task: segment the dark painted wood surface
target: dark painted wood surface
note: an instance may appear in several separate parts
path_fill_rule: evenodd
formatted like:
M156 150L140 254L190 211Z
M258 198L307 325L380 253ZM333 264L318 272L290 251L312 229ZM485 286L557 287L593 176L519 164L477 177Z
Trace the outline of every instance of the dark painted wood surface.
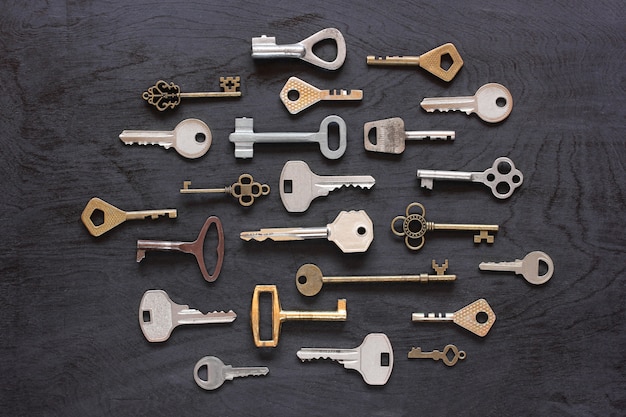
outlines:
M511 1L385 2L233 1L229 2L55 1L6 4L0 16L0 60L2 148L1 355L3 415L271 415L350 416L453 415L622 415L625 411L625 221L624 60L625 30L623 4L617 1L571 2ZM366 209L375 223L375 239L367 254L345 255L328 242L262 243L240 241L238 232L273 226L322 226L343 209ZM257 146L253 160L236 160L228 137L238 116L254 117L256 131L314 131L326 114L339 114L349 125L349 146L343 159L327 161L313 145ZM277 284L284 309L334 310L337 298L347 297L349 319L344 323L286 323L277 349L255 349L249 325L250 299L255 284ZM239 317L230 325L180 327L165 344L147 343L136 320L140 298L147 289L165 289L173 300L202 310L234 309ZM278 179L282 165L289 159L305 159L318 174L371 174L378 180L372 191L342 189L314 202L306 214L287 214L278 197ZM394 373L385 387L368 387L357 374L327 360L301 364L294 354L301 347L355 347L369 332L385 332L394 344ZM250 55L251 38L266 33L282 43L294 43L325 27L339 27L347 40L348 58L340 71L327 72L296 60L253 61ZM301 264L313 261L327 274L427 273L432 259L450 261L450 272L460 276L454 285L335 285L312 299L301 297L294 285L294 273ZM141 264L134 262L136 239L193 240L205 218L213 213L222 219L226 233L226 262L217 282L204 283L192 256L151 252ZM388 222L414 200L424 202L432 221L501 224L494 246L473 244L469 234L429 234L423 250L413 254L389 230ZM414 174L417 168L483 170L502 154L511 157L524 175L524 184L509 200L499 201L481 184L437 183L431 193L420 189ZM471 94L485 82L499 82L510 88L516 104L508 120L492 126L458 112L429 114L418 108L422 97ZM213 130L213 146L203 158L192 162L156 146L124 146L117 137L123 129L170 129L186 117L202 118ZM408 130L456 129L455 143L410 143L402 156L366 153L361 142L363 122L395 116L403 117ZM466 63L452 83L443 83L420 69L367 67L365 55L420 54L447 41L455 43ZM242 76L242 99L185 101L177 110L160 114L143 102L140 93L160 78L177 82L184 91L216 90L219 75ZM178 219L128 222L99 238L91 237L78 219L84 206L95 195L125 210L176 207ZM319 104L295 117L288 114L277 96L283 84L293 74L321 87L364 89L363 102ZM484 340L452 324L411 324L410 315L416 311L453 311L481 297L487 298L498 316L494 327ZM479 272L478 263L484 260L512 260L532 250L543 250L553 257L557 272L548 284L536 288L515 275ZM233 380L212 393L201 390L192 379L193 365L204 355L216 355L232 365L268 365L268 377ZM224 196L184 196L177 192L185 178L205 187L229 185L244 171L271 185L273 193L246 209ZM407 360L409 348L441 349L450 342L467 352L467 359L450 368L428 360Z

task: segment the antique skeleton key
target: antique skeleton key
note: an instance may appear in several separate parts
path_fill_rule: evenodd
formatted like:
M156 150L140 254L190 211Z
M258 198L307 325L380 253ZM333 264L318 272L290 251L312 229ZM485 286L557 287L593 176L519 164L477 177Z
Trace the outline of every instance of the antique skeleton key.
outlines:
M182 190L181 188L179 192L183 194L202 193L222 193L229 194L238 199L240 204L243 206L251 206L257 197L268 195L270 191L269 185L259 183L254 181L252 175L248 174L241 174L237 182L229 186L223 188L203 189L195 189L189 188L191 185L191 181L184 181Z
M495 314L485 299L480 299L453 313L412 313L412 322L453 322L479 336L484 337L489 331L493 325L496 319Z
M310 84L296 77L291 77L286 83L280 93L280 98L283 103L291 114L296 114L305 109L320 101L327 100L335 101L339 100L343 101L348 100L362 100L363 96L363 90L357 90L336 89L328 90L321 90Z
M554 271L554 265L552 260L546 253L539 251L534 251L529 253L522 259L517 259L512 262L483 262L479 264L479 269L489 271L501 271L514 272L519 275L522 275L526 281L532 284L537 285L543 284L549 280L552 276ZM542 275L540 275L540 264L543 263L547 266L547 271Z
M404 121L398 117L368 122L364 124L364 146L366 150L370 151L395 154L401 154L405 149L405 141L408 140L438 139L445 140L449 139L455 140L455 131L404 131Z
M227 97L241 97L241 91L238 91L240 86L240 76L234 77L220 77L220 86L223 91L217 92L203 92L181 93L180 87L172 82L168 82L160 80L146 91L142 93L142 98L150 104L154 105L160 112L168 109L172 109L180 104L181 98L204 98Z
M270 370L266 367L239 367L235 368L230 365L226 365L218 358L214 356L205 356L198 361L194 368L194 379L198 386L206 390L213 390L218 388L227 380L232 380L236 377L259 376L267 375ZM207 380L201 378L200 373L203 368L206 368Z
M428 352L423 352L420 347L413 347L408 354L408 359L423 358L429 358L436 361L441 360L445 365L450 366L454 366L459 360L463 360L466 358L466 354L464 350L459 351L457 347L452 344L447 344L442 352L435 350ZM451 351L452 353L452 357L448 356Z

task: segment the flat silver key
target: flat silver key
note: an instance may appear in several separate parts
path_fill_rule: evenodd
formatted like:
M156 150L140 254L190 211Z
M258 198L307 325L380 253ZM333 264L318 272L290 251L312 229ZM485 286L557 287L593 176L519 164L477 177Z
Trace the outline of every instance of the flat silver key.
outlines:
M280 196L284 206L289 212L303 212L307 210L312 202L315 198L328 195L330 191L346 186L352 186L364 189L369 189L375 185L375 179L371 176L319 176L312 172L306 162L302 161L287 161L284 166L281 173L279 182Z
M214 390L218 388L227 380L232 380L236 377L258 376L267 375L270 370L266 367L241 367L235 368L230 365L226 365L218 358L214 356L207 356L200 359L196 364L194 368L194 379L198 386L206 390ZM203 368L206 368L207 379L202 379L200 373Z
M417 177L421 182L421 187L429 189L433 189L433 180L462 181L477 182L482 183L490 188L493 194L496 198L503 199L510 197L517 188L523 184L523 174L515 166L512 160L506 157L499 157L494 162L492 167L482 172L445 171L417 169Z
M428 139L433 140L437 139L446 140L448 139L455 140L455 131L404 131L404 121L398 117L368 122L364 124L364 146L366 150L376 152L396 154L401 154L405 149L405 140L419 140Z
M452 97L424 98L420 104L422 108L428 112L432 112L436 110L444 112L451 111L462 111L467 114L476 113L483 120L490 123L495 123L500 122L507 118L511 112L513 107L513 99L511 94L508 89L500 84L494 83L488 83L479 88L476 92L474 96Z
M333 222L323 227L272 228L267 228L256 231L248 231L240 233L240 239L247 241L253 240L260 241L264 241L268 239L275 241L288 241L324 238L335 243L344 253L366 252L374 238L373 224L367 213L363 210L358 211L341 211Z
M165 291L161 290L149 290L144 293L139 308L139 321L141 329L144 335L149 342L162 342L168 339L173 329L179 325L188 324L229 323L235 320L237 316L232 310L226 312L220 311L216 311L204 314L195 309L190 309L188 305L180 305L173 302Z
M483 262L479 264L479 269L489 271L501 271L514 272L518 275L522 275L529 283L536 285L544 284L552 277L554 270L554 265L552 260L546 253L539 251L534 251L529 253L522 259L517 259L512 262ZM540 267L543 262L547 266L547 270L544 274L540 275Z
M322 90L296 77L290 77L279 94L281 100L287 109L292 114L296 114L320 101L334 101L363 100L363 90L350 90L342 89Z
M358 371L362 376L365 382L370 385L385 385L387 382L393 370L393 350L390 342L387 336L382 333L371 333L366 336L361 345L353 349L315 348L302 348L297 353L298 358L303 361L309 361L315 359L331 359L340 363L347 369L353 369Z
M492 309L485 299L479 299L472 303L453 313L412 313L412 322L452 322L464 328L481 337L485 337L495 322L496 316Z

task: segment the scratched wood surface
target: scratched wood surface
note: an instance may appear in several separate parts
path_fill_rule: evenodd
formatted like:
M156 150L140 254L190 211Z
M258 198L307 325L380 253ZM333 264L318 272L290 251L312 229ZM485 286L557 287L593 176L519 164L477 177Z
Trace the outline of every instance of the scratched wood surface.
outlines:
M5 5L0 16L0 60L2 149L0 366L3 380L0 390L1 414L38 416L133 415L415 416L623 415L626 409L625 332L625 202L625 16L622 2L462 1L329 1L129 2L113 1L28 2ZM375 223L375 239L367 254L344 255L330 242L261 243L240 241L238 232L273 226L322 226L346 209L365 209ZM323 116L338 113L348 124L348 150L341 160L325 160L314 145L256 145L253 160L235 160L229 138L236 117L254 117L256 131L316 131ZM283 309L333 310L341 296L348 299L348 320L343 323L286 323L276 349L255 349L249 322L251 295L255 284L277 284ZM150 344L142 337L137 318L139 300L147 289L165 289L174 301L205 311L233 309L239 316L231 325L180 326L165 343ZM288 214L279 200L278 180L282 165L290 159L304 159L317 174L370 174L377 180L373 190L342 189L314 202L305 214ZM294 353L301 347L355 347L370 332L386 332L395 348L394 372L385 387L367 386L357 374L327 360L301 364ZM348 53L344 67L332 73L295 60L254 61L250 56L251 37L267 34L281 43L294 43L325 27L338 27L346 38ZM206 284L190 254L149 253L143 263L135 263L136 239L193 240L207 215L219 215L226 231L226 260L218 281ZM302 263L315 262L326 275L414 273L429 272L431 259L449 259L450 272L460 276L453 285L330 285L312 299L301 297L294 285L295 272ZM414 200L424 203L431 221L500 224L494 245L475 245L467 233L430 233L422 251L411 252L389 231L389 222ZM471 94L486 81L505 84L514 96L514 111L505 122L492 126L458 112L427 114L418 105L423 97ZM214 142L205 157L192 161L156 146L124 146L117 137L123 129L170 129L189 116L202 119L211 127ZM499 156L509 156L524 174L524 183L509 200L499 201L481 184L437 183L430 193L420 188L414 172L419 168L483 171ZM450 129L458 133L454 143L407 143L406 151L398 156L369 153L362 146L362 123L395 116L404 118L408 130ZM365 55L420 54L447 41L456 44L466 64L451 83L444 83L419 68L367 67ZM178 83L184 91L217 91L219 76L241 75L242 99L186 100L174 111L160 114L142 101L140 93L160 78ZM125 210L177 208L179 218L128 222L99 238L91 237L78 218L88 200L95 195ZM318 104L296 116L289 115L277 96L289 76L297 76L321 88L363 88L363 102ZM492 331L482 339L454 325L411 323L411 312L452 312L484 296L498 315ZM536 288L510 273L481 273L478 262L513 259L539 249L552 256L557 269L550 283ZM236 366L261 365L270 367L269 376L235 380L210 393L197 387L191 375L195 362L210 354ZM245 209L227 196L187 196L177 192L186 178L201 188L231 184L243 171L272 186L271 194ZM467 359L450 368L429 360L407 360L411 346L440 350L450 342L467 352Z

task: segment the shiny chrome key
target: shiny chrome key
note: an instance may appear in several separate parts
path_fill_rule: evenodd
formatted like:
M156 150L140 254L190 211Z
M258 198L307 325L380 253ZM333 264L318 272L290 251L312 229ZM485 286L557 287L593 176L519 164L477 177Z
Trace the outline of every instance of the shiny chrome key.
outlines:
M397 118L391 118L364 123L364 146L366 150L376 152L396 154L401 154L405 149L405 141L408 140L438 139L445 140L450 139L455 140L455 131L405 131L403 119Z
M296 77L290 77L280 93L280 98L283 103L291 114L296 114L305 109L320 101L332 101L361 100L363 97L363 90L357 90L336 89L330 90L321 90L310 84Z
M552 260L546 253L539 251L534 251L529 253L522 259L517 259L512 262L483 262L479 264L479 269L487 271L501 271L514 272L518 275L522 275L529 283L536 285L544 284L552 277L554 270L554 265ZM547 270L544 274L540 275L540 266L543 262L547 266Z
M207 356L200 359L196 364L194 368L194 379L198 386L206 390L214 390L218 388L227 380L232 380L236 377L259 376L267 375L270 370L266 367L241 367L235 368L230 365L226 365L218 358L214 356ZM201 377L200 373L203 368L206 368L207 379L206 380Z
M479 336L484 337L489 331L493 325L496 319L495 314L485 299L480 299L453 313L412 313L412 322L453 322Z

